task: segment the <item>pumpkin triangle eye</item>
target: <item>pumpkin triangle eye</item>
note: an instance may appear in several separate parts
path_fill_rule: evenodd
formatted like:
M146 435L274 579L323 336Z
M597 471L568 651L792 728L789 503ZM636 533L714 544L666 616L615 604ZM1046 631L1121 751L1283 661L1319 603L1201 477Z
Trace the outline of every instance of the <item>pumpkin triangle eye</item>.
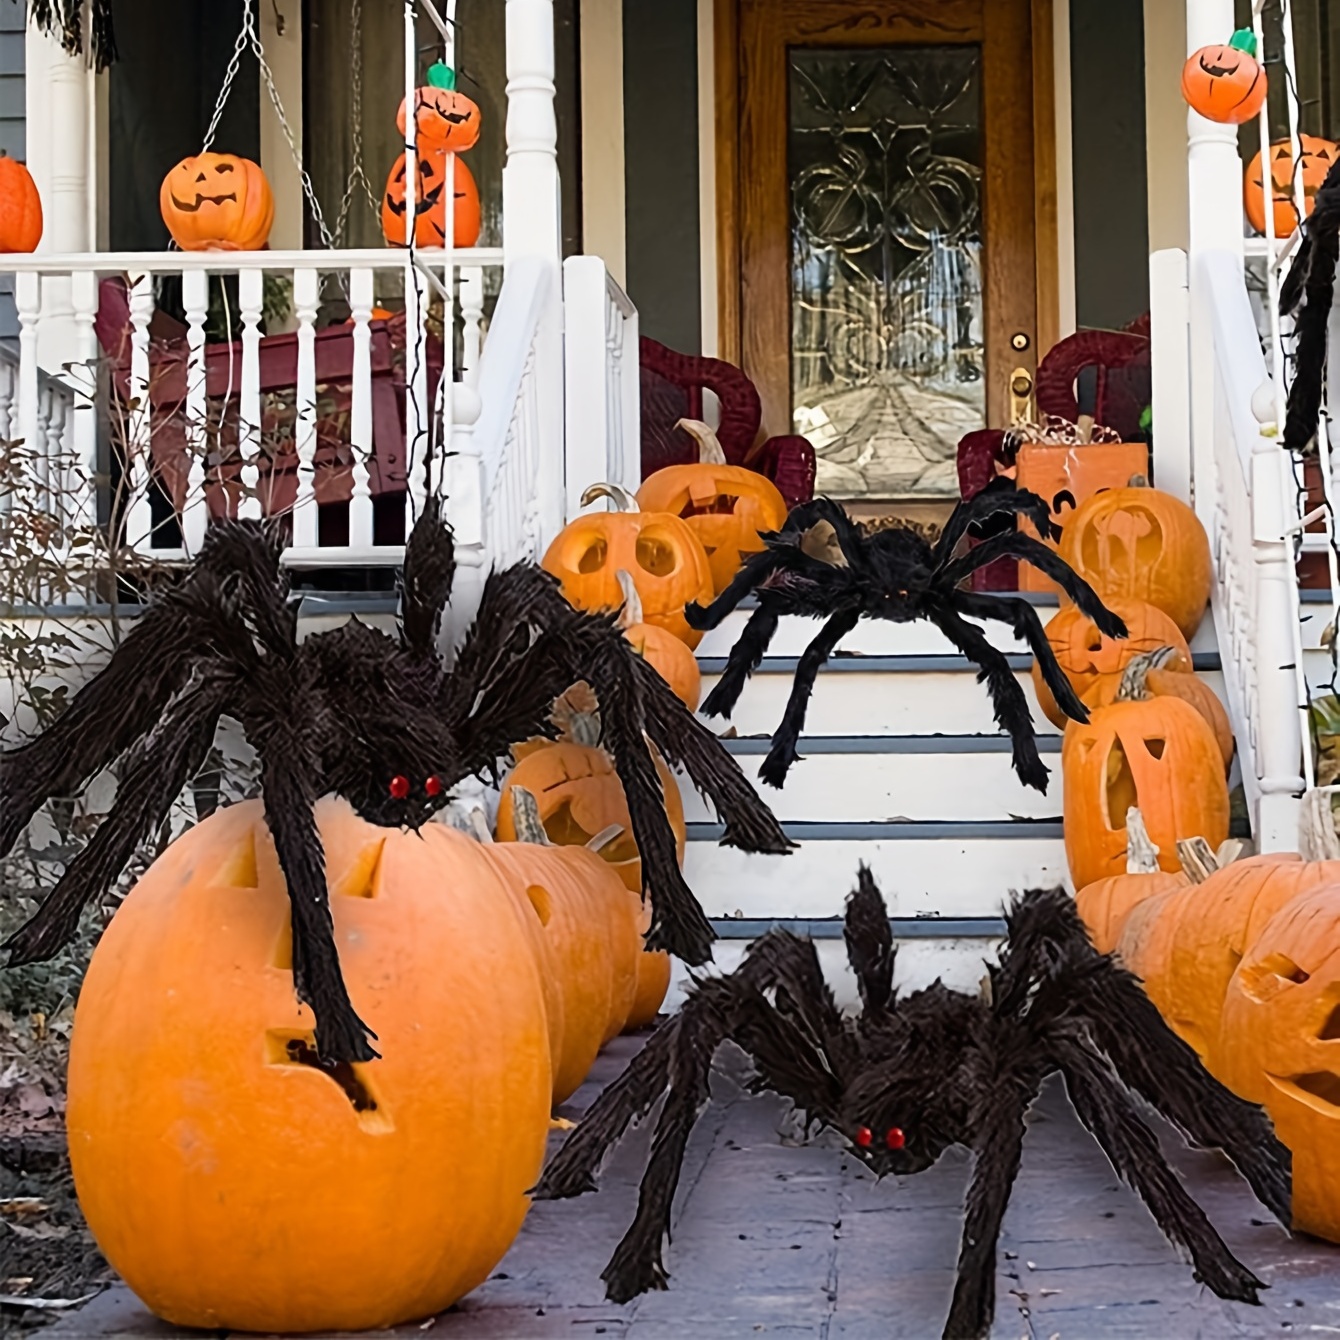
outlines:
M1161 760L1165 751L1166 741L1162 738L1147 738L1144 742L1146 748L1150 755L1157 760Z

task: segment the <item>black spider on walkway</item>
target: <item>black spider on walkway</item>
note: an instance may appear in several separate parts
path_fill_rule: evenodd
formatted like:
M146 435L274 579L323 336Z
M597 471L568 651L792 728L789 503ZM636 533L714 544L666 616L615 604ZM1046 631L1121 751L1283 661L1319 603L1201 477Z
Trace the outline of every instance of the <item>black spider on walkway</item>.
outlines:
M1198 1279L1222 1297L1256 1303L1261 1281L1237 1261L1167 1163L1133 1101L1137 1093L1198 1145L1227 1153L1263 1203L1287 1226L1290 1222L1291 1160L1261 1110L1234 1097L1204 1070L1194 1052L1168 1029L1134 977L1093 948L1065 890L1031 891L1018 898L1007 913L1008 936L980 997L935 985L900 998L892 986L895 953L884 899L865 868L847 905L845 939L863 1003L859 1016L843 1017L824 981L813 942L776 929L753 944L737 972L696 980L681 1011L660 1027L622 1075L603 1092L541 1176L536 1198L555 1199L591 1192L600 1163L627 1127L663 1100L634 1220L603 1273L610 1299L622 1301L667 1284L662 1249L686 1143L709 1098L709 1073L717 1046L728 1038L749 1054L755 1068L752 1089L788 1097L808 1123L836 1130L877 1177L923 1172L952 1144L975 1152L953 1300L943 1335L954 1340L987 1336L994 1316L997 1239L1020 1162L1026 1113L1047 1076L1060 1072L1076 1111L1119 1173L1142 1197L1166 1237L1189 1253Z
M710 959L713 930L681 874L648 739L711 799L726 824L724 842L755 852L785 852L791 844L724 748L689 712L607 617L575 612L546 573L525 561L488 576L477 615L450 670L442 662L436 640L455 572L454 544L433 502L416 523L404 554L398 638L355 620L300 642L276 529L247 521L216 524L185 579L143 613L105 668L82 688L64 714L35 740L0 756L0 855L6 853L47 798L75 796L94 776L115 764L118 780L114 807L35 914L6 944L10 966L49 958L71 939L87 901L105 891L205 762L221 715L238 719L259 756L265 814L291 894L295 988L314 1011L318 1051L332 1061L371 1060L370 1032L350 1003L338 962L313 802L332 791L348 800L363 818L378 825L419 827L448 801L452 787L469 776L494 773L513 741L554 732L548 716L554 699L579 679L590 681L600 701L603 738L623 783L653 911L647 942L696 964Z
M824 626L802 654L784 715L759 774L764 782L781 788L796 753L817 671L863 617L899 622L926 619L935 625L963 655L976 664L992 698L997 721L1013 740L1013 765L1023 783L1045 792L1049 773L1038 754L1028 702L1005 656L969 618L1002 621L1026 640L1057 703L1073 720L1087 722L1088 714L1056 660L1035 609L1024 598L963 591L959 585L976 570L1004 555L1027 560L1055 581L1107 636L1125 637L1126 627L1057 553L1037 539L1012 529L995 535L958 557L954 553L972 525L1004 513L1027 515L1042 536L1059 537L1044 499L1024 490L990 490L956 506L934 546L910 527L896 526L867 535L838 504L824 497L793 509L780 531L762 536L767 547L750 558L725 590L708 607L686 606L686 619L697 630L714 629L748 594L756 594L759 604L731 651L724 672L701 709L707 715L730 715L747 681L762 660L784 614L824 619Z

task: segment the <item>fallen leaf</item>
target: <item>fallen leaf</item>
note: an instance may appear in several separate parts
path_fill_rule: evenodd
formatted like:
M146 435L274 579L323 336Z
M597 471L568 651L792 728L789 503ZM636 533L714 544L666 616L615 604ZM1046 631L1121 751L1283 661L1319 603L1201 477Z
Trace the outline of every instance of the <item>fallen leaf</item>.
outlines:
M71 1299L57 1298L33 1298L16 1295L0 1294L0 1305L40 1310L57 1310L78 1307L97 1297L101 1290L96 1290L80 1297Z
M19 1196L0 1199L0 1215L23 1217L45 1214L49 1208L47 1203L36 1197Z
M7 1222L7 1226L11 1232L23 1238L42 1240L50 1240L63 1239L73 1231L69 1226L57 1225L41 1222L31 1226Z

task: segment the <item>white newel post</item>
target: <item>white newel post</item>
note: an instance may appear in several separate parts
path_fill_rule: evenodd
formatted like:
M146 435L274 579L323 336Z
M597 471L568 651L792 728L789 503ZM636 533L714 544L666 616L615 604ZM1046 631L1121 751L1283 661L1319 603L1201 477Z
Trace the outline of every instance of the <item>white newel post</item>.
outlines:
M557 125L554 107L554 16L552 0L506 0L507 157L503 175L503 243L507 270L520 257L540 258L551 272L546 308L537 338L535 368L539 406L539 542L542 550L563 525L565 510L563 342L560 187L557 159Z

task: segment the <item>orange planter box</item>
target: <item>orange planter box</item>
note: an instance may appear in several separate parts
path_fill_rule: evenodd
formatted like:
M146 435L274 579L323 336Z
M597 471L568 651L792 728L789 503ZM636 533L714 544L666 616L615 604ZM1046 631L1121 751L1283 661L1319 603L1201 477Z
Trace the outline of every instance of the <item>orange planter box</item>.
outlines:
M1018 450L1016 483L1018 487L1038 494L1050 503L1053 521L1062 526L1070 514L1092 495L1105 489L1125 487L1135 475L1149 476L1149 449L1145 443L1106 443L1082 445L1053 445L1026 443ZM1057 585L1027 562L1020 560L1018 589L1025 591L1057 592ZM1020 529L1036 538L1037 532L1031 523L1020 517ZM1048 547L1056 549L1056 543L1047 540Z

